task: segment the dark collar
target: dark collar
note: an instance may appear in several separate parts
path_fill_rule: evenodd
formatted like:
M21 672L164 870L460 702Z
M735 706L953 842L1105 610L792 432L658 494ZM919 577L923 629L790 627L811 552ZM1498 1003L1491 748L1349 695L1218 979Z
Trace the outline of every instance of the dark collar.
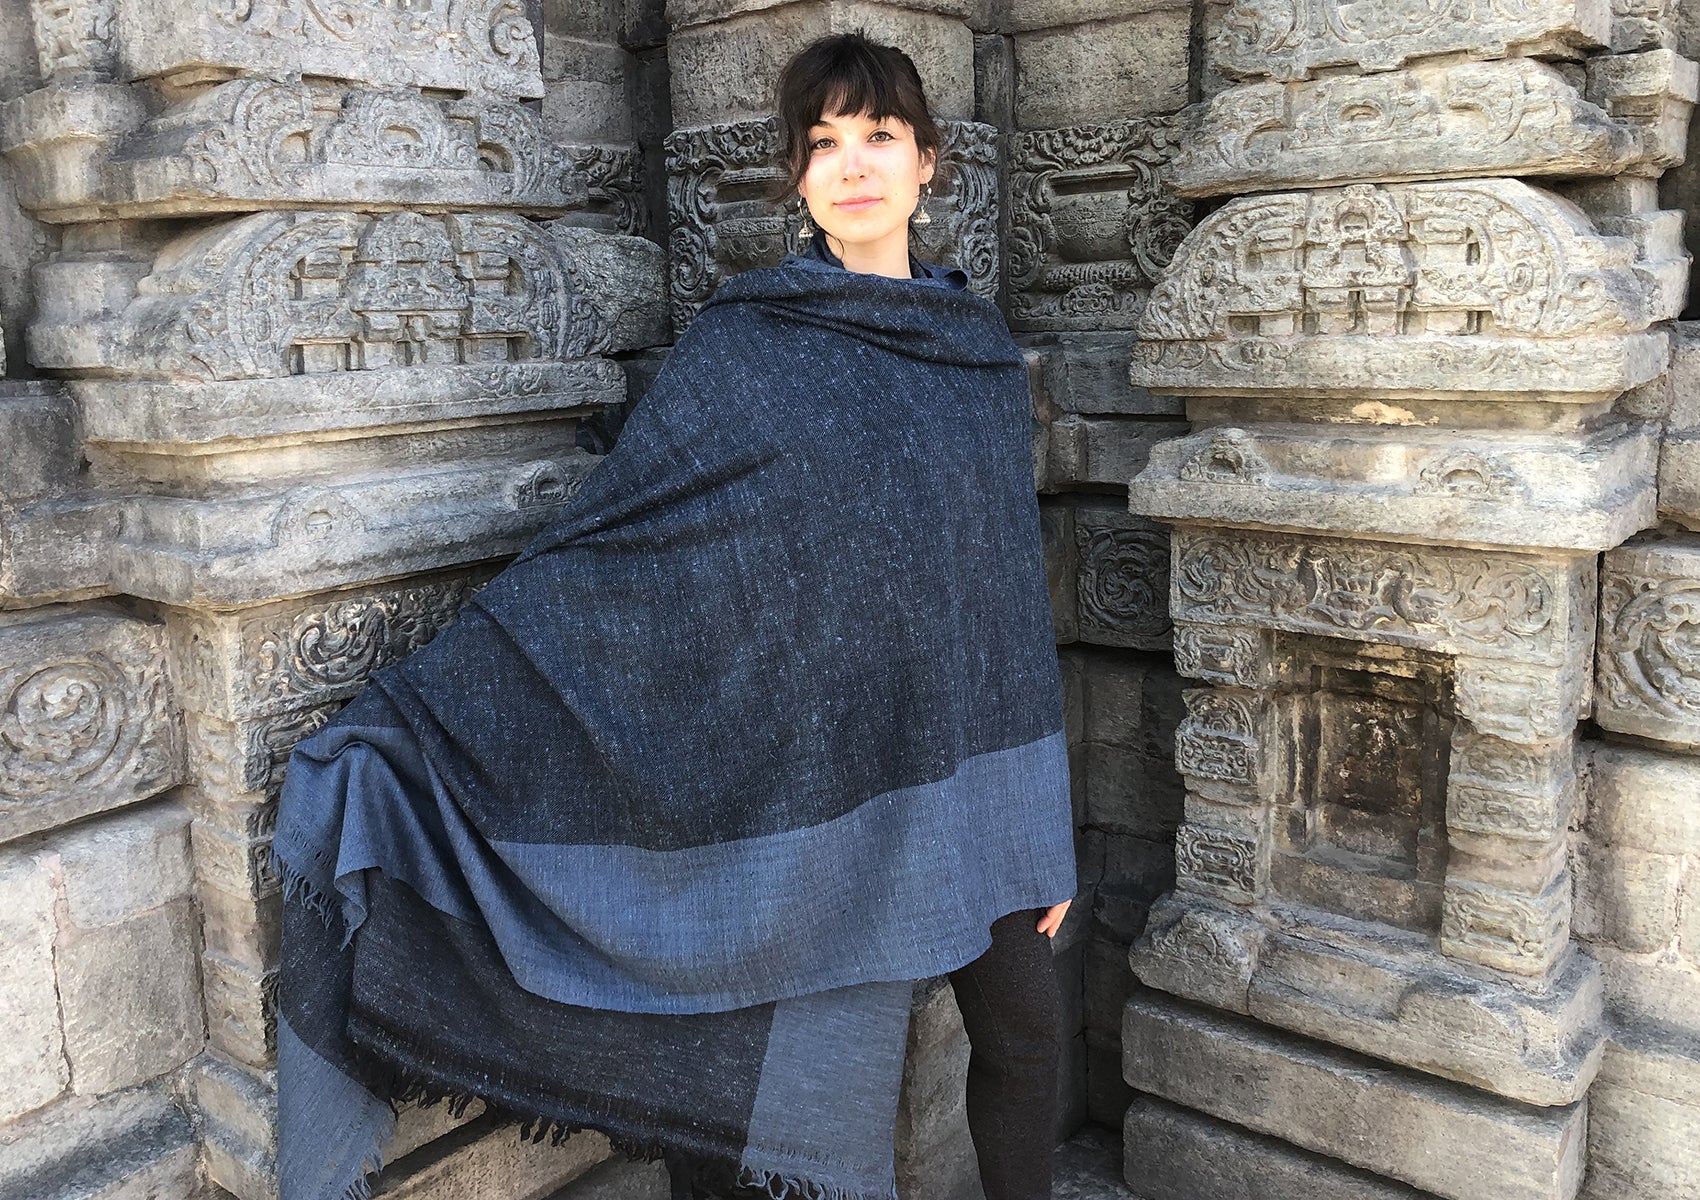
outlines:
M780 266L800 266L810 269L845 269L840 258L830 250L822 233L818 230L808 239L801 253L787 253ZM959 268L922 262L912 252L909 256L911 279L916 282L945 286L960 290L967 290L968 274Z

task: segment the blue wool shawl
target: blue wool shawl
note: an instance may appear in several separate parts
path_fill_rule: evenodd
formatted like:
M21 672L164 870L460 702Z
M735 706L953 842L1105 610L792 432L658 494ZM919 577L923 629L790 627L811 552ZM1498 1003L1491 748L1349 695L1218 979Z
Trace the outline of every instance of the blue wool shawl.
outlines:
M894 1124L913 980L944 974L984 952L997 916L1068 900L1076 885L1062 708L1030 457L1030 403L1022 357L996 307L964 290L961 272L927 266L911 281L849 271L821 251L730 277L687 329L608 454L545 530L428 647L388 669L290 758L272 850L286 887L279 1038L281 1200L330 1200L365 1195L401 1099L480 1100L540 1135L593 1127L630 1155L714 1162L780 1200L892 1200Z

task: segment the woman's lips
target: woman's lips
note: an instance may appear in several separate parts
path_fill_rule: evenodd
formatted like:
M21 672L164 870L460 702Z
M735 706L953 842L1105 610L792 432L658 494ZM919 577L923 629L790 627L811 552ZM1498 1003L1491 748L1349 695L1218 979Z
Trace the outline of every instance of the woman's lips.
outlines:
M858 211L873 207L881 202L881 198L876 197L844 202L838 202L836 206L852 211Z

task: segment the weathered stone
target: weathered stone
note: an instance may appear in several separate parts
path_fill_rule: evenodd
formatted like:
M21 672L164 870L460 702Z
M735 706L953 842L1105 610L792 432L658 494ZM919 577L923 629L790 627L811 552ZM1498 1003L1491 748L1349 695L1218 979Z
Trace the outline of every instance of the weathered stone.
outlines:
M359 90L325 84L241 78L197 93L182 105L150 118L133 88L113 83L43 89L0 107L0 147L17 167L18 199L41 219L58 223L308 207L445 210L498 207L550 217L588 204L588 183L561 146L547 142L537 114L519 104L491 99L444 101L392 91Z
M1600 961L1608 1008L1619 1023L1643 1023L1655 1028L1677 1031L1690 1038L1700 1037L1700 970L1693 961L1665 952L1656 956L1628 955L1606 945L1595 945L1590 951Z
M58 861L70 921L84 929L106 925L190 896L191 876L188 839L189 813L176 803L165 803L84 823L55 838L50 846Z
M1107 19L1017 33L1015 37L1015 120L1020 129L1044 129L1172 112L1187 104L1190 10L1185 4L1140 5Z
M747 14L785 8L795 0L667 0L665 9L667 21L672 29L676 30ZM907 0L903 6L908 11L937 14L958 18L967 18L974 10L974 5L968 0Z
M1687 537L1648 536L1606 554L1603 568L1596 667L1598 686L1594 718L1605 728L1689 746L1700 746L1700 668L1686 648L1685 638L1695 623L1694 597L1700 596L1700 546Z
M404 211L374 216L351 213L260 213L189 232L160 247L150 272L136 269L133 251L70 252L37 268L42 308L29 334L32 359L39 366L90 371L129 379L241 380L466 363L490 365L577 357L651 344L663 337L657 296L662 254L653 244L616 237L494 213L430 216Z
M0 496L9 506L64 490L74 483L76 456L71 407L62 388L50 383L0 381L0 435L9 452L0 462ZM9 560L0 556L0 571L10 566Z
M1232 88L1189 117L1169 175L1180 195L1209 196L1333 184L1495 175L1613 175L1626 170L1654 173L1682 159L1683 136L1696 93L1695 65L1669 51L1591 60L1586 98L1558 69L1530 58L1435 64L1367 75L1335 75L1313 81L1248 83Z
M1169 194L1161 179L1178 142L1174 118L1150 118L1022 132L1015 136L1010 154L1009 320L1013 330L1132 329L1149 293L1192 224L1192 205Z
M1276 926L1201 898L1176 895L1159 901L1130 958L1137 978L1151 987L1449 1079L1535 1105L1563 1105L1581 1098L1599 1067L1603 999L1599 967L1586 957L1571 953L1539 988L1518 987L1501 979L1463 971L1434 950L1428 938L1383 927L1372 935L1334 919L1289 917Z
M1184 411L1182 400L1157 394L1129 383L1127 367L1133 339L1131 333L1070 332L1019 336L1018 340L1037 361L1038 372L1034 382L1036 408L1054 410L1056 414L1122 414L1146 416L1180 416Z
M200 957L202 1001L204 1001L207 1042L214 1049L241 1064L268 1070L276 1065L278 968L264 969L226 959L210 949Z
M54 909L56 890L46 862L34 855L0 849L0 946L7 967L0 975L0 1028L7 1030L0 1042L0 1121L8 1121L46 1103L61 1093L71 1078L64 1052L54 965Z
M142 1088L94 1100L80 1097L69 1099L8 1128L0 1144L0 1194L26 1200L150 1200L192 1196L198 1193L196 1137L191 1118L161 1090Z
M569 1182L549 1200L667 1200L671 1194L669 1176L664 1164L659 1162L632 1162L620 1156L597 1165Z
M35 610L0 621L0 710L6 731L0 738L0 842L140 800L174 785L181 777L179 732L168 708L163 641L160 627L94 608Z
M1165 440L1186 432L1184 424L1119 417L1092 417L1066 413L1042 424L1043 464L1037 477L1042 491L1070 490L1081 485L1124 486L1145 467L1153 448Z
M73 1089L80 1094L97 1094L149 1080L184 1063L202 1048L204 1033L194 953L196 920L191 906L183 900L97 929L69 932L62 929L56 948L61 1009L64 1015L65 1046Z
M1124 1117L1133 1094L1122 1075L1120 1031L1111 1032L1088 1029L1085 1035L1087 1046L1087 1107L1091 1121L1112 1127Z
M1653 952L1668 946L1676 936L1682 859L1666 854L1655 854L1623 847L1584 846L1578 848L1576 859L1576 892L1573 924L1578 937L1591 942L1607 942L1630 952Z
M1589 763L1588 834L1604 845L1675 855L1700 855L1700 758L1594 741L1585 745Z
M213 1052L202 1054L189 1069L189 1081L199 1115L206 1173L212 1182L243 1200L279 1200L276 1175L277 1129L276 1071L256 1071L230 1062Z
M650 210L661 211L661 202L647 199L648 175L660 175L660 166L648 166L640 157L637 147L628 145L566 144L562 148L573 168L585 177L588 189L587 207L560 218L560 223L635 237L657 237L650 229ZM548 109L545 110L546 132L552 141L559 140L555 131L548 128Z
M1338 1200L1428 1200L1431 1195L1281 1142L1143 1094L1135 1096L1123 1122L1124 1176L1141 1200ZM1390 1129L1383 1136L1398 1136Z
M768 116L675 131L666 139L670 232L670 278L674 328L680 333L726 276L753 267L776 265L796 245L800 221L793 212L764 198L781 177L778 118ZM933 222L914 230L915 254L922 260L961 267L969 276L970 290L988 298L998 291L997 131L989 125L967 121L942 121L944 167L930 203Z
M1045 503L1040 505L1040 525L1044 560L1056 639L1059 644L1073 643L1078 637L1076 586L1077 578L1073 505L1066 503Z
M1207 11L1207 54L1212 68L1234 78L1268 76L1278 79L1303 79L1322 66L1357 65L1372 73L1394 69L1413 59L1461 52L1469 57L1496 58L1508 56L1576 58L1611 41L1611 7L1600 0L1539 0L1510 9L1485 6L1473 0L1450 0L1413 11L1391 3L1349 5L1339 0L1235 0Z
M239 75L313 75L386 86L427 87L525 97L542 95L537 42L524 6L509 0L460 0L425 9L400 9L372 0L355 0L329 19L306 0L269 0L226 10L209 9L193 0L107 0L99 5L32 0L42 77L58 83L95 77L129 80L161 76L188 83Z
M969 1200L977 1186L978 1169L968 1129L962 1081L966 1072L970 1048L951 986L943 977L917 981L895 1126L895 1167L899 1194L923 1200Z
M1630 241L1599 237L1579 207L1513 179L1369 186L1235 199L1206 218L1184 241L1141 317L1131 370L1133 383L1182 395L1263 395L1276 391L1367 400L1519 399L1579 402L1606 400L1663 372L1666 338L1646 326L1665 315L1645 288Z
M561 1144L520 1140L511 1122L485 1116L461 1128L445 1145L429 1144L412 1155L389 1162L381 1176L385 1196L400 1200L431 1200L448 1194L469 1200L542 1200L609 1156L607 1138L589 1131L569 1137Z
M1700 1128L1700 1057L1693 1042L1677 1043L1650 1030L1630 1030L1613 1039L1589 1101L1589 1177L1583 1193L1585 1200L1675 1200L1694 1195L1700 1187L1700 1158L1695 1135Z
M1091 643L1147 649L1166 648L1170 630L1167 608L1169 545L1165 531L1151 521L1129 514L1121 504L1083 502L1075 507L1078 637Z
M1554 1108L1536 1108L1386 1067L1327 1046L1282 1035L1254 1023L1190 1007L1152 993L1136 993L1127 1006L1123 1030L1124 1071L1136 1089L1455 1200L1478 1200L1485 1194L1512 1200L1572 1200L1583 1176L1586 1106L1580 1103Z
M772 109L772 82L791 55L816 38L861 28L875 41L902 46L916 65L934 115L948 121L966 121L973 117L973 36L967 25L951 12L915 11L935 7L929 3L901 8L859 0L802 0L685 28L674 28L667 41L671 81L673 126L678 129L745 119Z

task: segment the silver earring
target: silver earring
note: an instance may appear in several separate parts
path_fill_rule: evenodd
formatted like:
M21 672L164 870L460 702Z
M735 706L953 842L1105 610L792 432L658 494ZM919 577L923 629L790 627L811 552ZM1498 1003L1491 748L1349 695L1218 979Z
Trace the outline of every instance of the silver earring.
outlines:
M813 235L814 230L810 223L806 204L800 195L797 202L797 213L801 220L797 235L797 250L800 254L805 251Z
M927 203L931 196L931 186L929 182L922 186L921 196L915 212L912 217L912 224L917 226L931 224L932 218L926 207Z

